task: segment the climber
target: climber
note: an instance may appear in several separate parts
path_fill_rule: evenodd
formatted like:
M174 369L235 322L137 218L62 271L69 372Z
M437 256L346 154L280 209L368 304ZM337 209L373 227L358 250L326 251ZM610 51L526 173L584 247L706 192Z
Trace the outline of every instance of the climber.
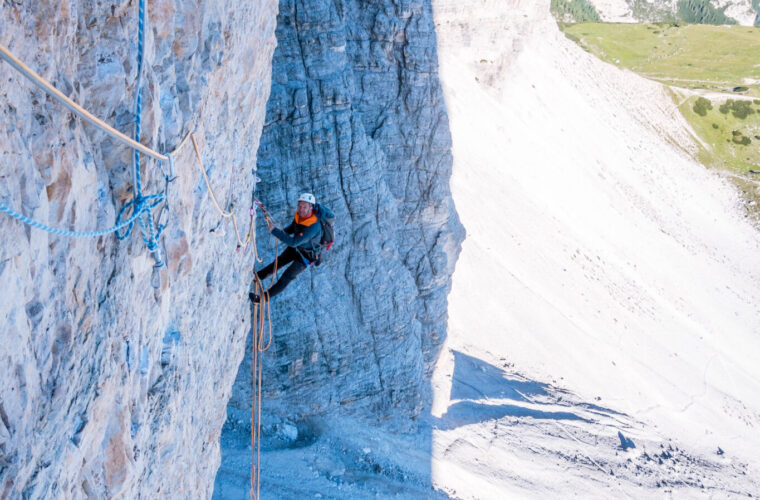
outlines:
M321 247L322 227L313 211L316 202L314 194L309 193L302 193L298 200L298 206L292 223L283 229L277 228L268 217L266 221L269 232L288 246L274 261L255 273L260 281L271 275L277 262L278 267L283 268L290 264L277 282L269 288L267 295L271 298L283 291L288 284L309 265L318 261ZM260 297L251 291L248 298L255 304L260 303Z

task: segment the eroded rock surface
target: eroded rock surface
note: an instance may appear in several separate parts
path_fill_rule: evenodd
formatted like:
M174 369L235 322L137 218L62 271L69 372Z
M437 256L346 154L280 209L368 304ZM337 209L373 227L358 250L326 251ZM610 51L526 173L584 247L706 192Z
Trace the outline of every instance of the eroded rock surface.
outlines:
M265 421L300 433L309 417L344 412L377 420L418 416L428 396L428 377L445 335L447 293L463 233L450 197L451 146L447 118L437 74L436 44L429 1L284 0L279 7L273 1L195 3L168 0L148 3L141 142L161 152L174 150L188 131L195 131L213 188L222 207L237 206L237 222L245 238L256 160L261 180L257 193L284 225L291 218L298 193L309 190L338 214L337 243L321 267L310 269L272 304L274 343L264 355ZM4 342L0 352L5 368L0 378L0 497L162 497L209 497L220 458L218 439L252 322L246 300L252 261L251 245L238 251L231 224L215 212L189 142L176 156L176 180L168 185L168 211L156 215L166 225L160 249L168 265L160 271L161 285L153 289L153 261L137 229L123 242L110 235L92 239L70 239L32 229L1 213L0 279ZM0 153L4 166L0 198L5 205L52 226L81 231L107 228L133 196L132 151L74 116L2 62L0 93ZM0 15L0 42L74 100L131 136L137 77L137 1L107 5L87 0L51 6L10 2ZM231 401L231 414L248 416L251 401L250 348ZM164 191L163 166L142 157L142 187L145 195ZM258 230L258 247L268 260L273 254L263 227ZM272 65L276 26L279 45Z
M250 259L235 251L235 237L213 208L190 145L177 154L176 180L169 185L169 210L161 246L168 258L160 289L152 289L153 262L137 229L122 243L113 236L73 240L30 228L0 213L0 312L3 333L0 361L0 498L196 498L209 496L220 459L219 437L235 373L243 353L249 311L245 305ZM252 172L269 93L277 4L271 0L199 2L165 0L148 3L143 92L142 142L161 152L173 150L188 131L195 130L219 203L237 202L248 207L253 186ZM0 200L21 213L55 227L89 231L112 226L117 213L132 197L132 151L81 121L3 62L0 66L0 155L3 167ZM72 98L121 131L132 135L137 76L137 2L106 3L85 0L61 3L4 2L0 15L0 43ZM142 160L143 193L163 192L164 179L155 161ZM247 225L247 208L238 219L241 226Z
M438 78L436 42L429 1L380 1L281 0L277 32L278 45L273 62L273 84L258 159L258 195L284 225L291 220L299 192L311 191L337 214L337 242L321 267L309 269L272 302L274 343L263 355L265 425L288 420L297 422L310 416L343 410L375 419L417 416L427 396L427 378L446 333L446 298L463 231L453 207L448 183L452 164L448 120ZM232 421L247 420L251 397L250 348L229 407ZM261 229L260 243L269 236Z

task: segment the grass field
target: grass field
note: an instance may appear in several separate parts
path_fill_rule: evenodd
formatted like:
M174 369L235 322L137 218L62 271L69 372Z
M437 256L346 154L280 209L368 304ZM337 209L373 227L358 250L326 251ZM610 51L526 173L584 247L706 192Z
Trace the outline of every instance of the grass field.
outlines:
M667 84L694 89L730 90L742 86L749 87L749 93L760 97L760 28L741 26L719 26L675 23L649 24L582 23L563 26L565 33L585 49L607 62L630 69L647 77Z
M673 23L647 24L581 23L577 24L559 24L566 35L588 51L603 60L669 86L680 111L707 148L702 148L698 156L703 164L726 171L745 194L752 207L760 207L760 194L756 188L760 175L749 171L760 171L760 28L741 26L719 26ZM760 208L753 208L754 216L760 219Z
M744 118L739 118L730 111L726 113L720 112L720 105L725 104L725 100L707 99L711 103L712 109L704 110L704 117L695 111L695 105L698 98L693 96L685 100L679 107L680 111L690 123L699 137L710 146L710 150L700 152L700 159L708 166L722 167L734 173L741 174L747 174L751 170L760 171L760 99L748 102L747 106L755 112Z

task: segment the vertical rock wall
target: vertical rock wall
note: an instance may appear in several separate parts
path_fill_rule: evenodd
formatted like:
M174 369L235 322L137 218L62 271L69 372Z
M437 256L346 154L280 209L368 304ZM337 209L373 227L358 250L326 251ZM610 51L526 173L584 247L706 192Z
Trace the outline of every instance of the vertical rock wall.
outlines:
M159 290L151 287L153 261L136 228L129 239L119 242L113 235L84 239L64 238L30 228L0 213L0 320L3 326L0 356L0 498L161 498L196 498L209 496L219 460L219 435L236 370L242 356L249 318L245 300L251 257L235 251L235 237L213 209L190 145L177 154L176 179L168 188L169 205L162 245L168 259ZM269 90L277 4L270 0L202 2L163 0L148 2L141 142L163 152L174 149L188 130L196 131L212 184L222 205L235 201L247 207L253 185L252 173ZM4 63L0 63L0 200L20 212L52 226L85 231L110 227L121 207L132 198L132 151L82 122ZM132 134L137 64L137 2L74 1L68 2L4 2L0 16L0 42L66 94L121 131ZM165 190L158 163L142 159L143 188L146 195ZM248 224L247 209L237 218L241 227Z
M309 269L272 302L274 342L264 356L264 408L266 423L343 410L376 418L415 416L426 398L427 377L444 337L446 325L446 298L463 231L455 212L448 185L452 161L447 117L437 74L436 44L430 2L423 0L403 1L281 0L279 13L271 92L258 158L258 195L283 225L291 221L299 192L310 191L337 213L337 242L322 266ZM229 411L234 422L247 418L251 400L250 351L238 377ZM267 233L261 230L258 241L266 241Z

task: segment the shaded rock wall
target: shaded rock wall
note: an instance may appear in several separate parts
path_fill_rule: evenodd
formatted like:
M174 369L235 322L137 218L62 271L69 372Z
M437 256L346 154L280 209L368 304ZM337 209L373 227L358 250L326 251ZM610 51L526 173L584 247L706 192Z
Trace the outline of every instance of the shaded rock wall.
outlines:
M164 497L191 498L209 496L219 460L219 436L236 369L243 353L249 311L244 305L251 258L235 252L234 235L213 209L190 146L177 156L177 180L169 186L169 220L162 242L168 261L159 290L150 287L153 263L137 230L123 243L112 236L71 240L30 228L0 213L0 315L3 333L0 355L0 498ZM247 207L254 181L250 169L256 156L270 81L277 4L269 0L204 2L162 0L149 2L146 41L142 142L162 152L174 149L188 130L196 131L215 191L223 204L234 200ZM132 152L72 115L4 63L0 63L0 156L2 163L0 198L6 205L53 226L86 231L112 226L117 211L132 197ZM120 130L132 134L136 73L137 2L80 1L59 3L4 2L0 16L0 42L69 96ZM146 195L164 190L163 178L156 162L143 160L143 184ZM247 212L239 217L240 226L247 225Z
M272 303L274 343L264 355L264 398L265 424L343 410L376 418L416 416L427 398L427 379L446 333L446 298L463 231L455 212L448 185L452 161L447 117L437 74L436 44L430 2L422 0L408 1L281 0L279 13L271 92L258 158L258 195L284 225L292 218L298 193L310 190L337 214L337 242L321 267L309 269ZM250 348L239 374L229 412L233 423L248 419L251 394ZM263 243L269 237L262 228L258 240Z

